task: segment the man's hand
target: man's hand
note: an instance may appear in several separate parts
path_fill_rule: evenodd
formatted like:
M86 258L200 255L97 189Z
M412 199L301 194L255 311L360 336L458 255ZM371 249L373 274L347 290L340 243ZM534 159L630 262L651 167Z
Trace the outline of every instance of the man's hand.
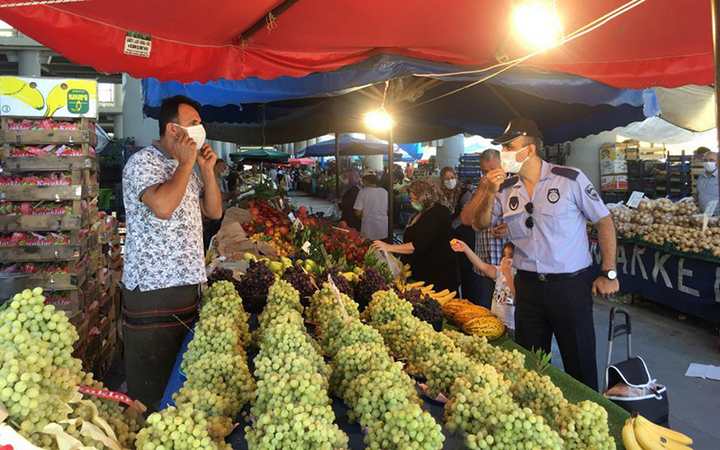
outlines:
M505 222L491 229L491 233L493 237L498 238L502 238L507 236L508 234L508 226Z
M174 158L178 161L180 165L193 165L197 159L198 152L194 140L190 138L185 130L178 126L175 129L175 133L174 138L171 144Z
M592 291L593 295L599 295L605 297L615 294L619 291L619 282L617 279L611 280L603 276L599 276L593 283L592 287Z
M489 171L486 175L488 182L489 190L493 193L497 193L501 185L506 179L506 175L504 171L500 168Z
M212 172L218 159L216 154L213 150L209 144L205 143L201 149L197 158L197 161L201 171L208 173Z

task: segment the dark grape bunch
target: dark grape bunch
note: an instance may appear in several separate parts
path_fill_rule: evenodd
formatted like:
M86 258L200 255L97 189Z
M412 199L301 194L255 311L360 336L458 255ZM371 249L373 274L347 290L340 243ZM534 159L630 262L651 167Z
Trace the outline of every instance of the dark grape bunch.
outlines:
M443 323L443 313L441 305L435 300L431 298L424 298L423 300L413 303L413 315L419 319L424 321L433 326L436 331L441 331Z
M264 263L256 261L250 261L248 269L241 279L237 286L238 292L243 299L247 311L251 313L259 313L263 308L265 304L269 288L275 280L275 275Z
M316 290L316 288L310 275L304 272L300 267L292 266L285 270L282 279L288 282L299 292L301 299L305 299L313 295Z
M335 269L328 269L322 273L318 279L318 286L328 282L328 274L332 277L333 282L341 293L345 294L351 297L355 294L352 287L348 280L343 276Z
M230 281L237 285L238 281L235 278L232 270L219 267L216 267L213 271L208 277L208 284L212 284L218 281Z
M388 289L385 278L374 268L366 268L355 289L355 299L360 306L361 311L368 305L372 298L372 296L375 292Z

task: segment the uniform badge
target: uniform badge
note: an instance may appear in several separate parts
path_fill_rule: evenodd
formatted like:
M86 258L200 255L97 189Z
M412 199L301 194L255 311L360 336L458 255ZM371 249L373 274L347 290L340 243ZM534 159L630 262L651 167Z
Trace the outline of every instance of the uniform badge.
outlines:
M591 199L595 201L599 201L600 200L599 196L597 192L592 184L588 184L585 188L584 190L587 196Z
M509 205L510 210L514 211L518 209L519 205L519 198L516 196L514 196L509 199L508 207Z
M548 190L547 195L547 199L549 203L554 204L558 202L560 198L560 193L558 188L552 188Z

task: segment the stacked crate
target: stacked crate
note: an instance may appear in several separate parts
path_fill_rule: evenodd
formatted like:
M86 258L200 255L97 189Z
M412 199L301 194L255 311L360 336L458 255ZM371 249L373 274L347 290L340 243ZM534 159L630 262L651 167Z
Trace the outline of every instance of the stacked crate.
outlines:
M692 161L692 155L668 155L664 165L661 166L657 173L657 193L659 197L668 197L672 199L677 199L692 196L693 192Z
M605 144L600 149L600 189L602 193L603 200L607 203L617 203L626 200L628 191L626 150L627 144Z
M479 154L469 154L461 156L459 160L459 164L457 170L457 175L460 180L468 184L477 184L482 172L480 164L481 159L481 155Z
M97 228L98 214L96 205L98 192L97 171L98 166L94 153L95 138L94 121L86 118L74 119L27 119L2 117L0 125L1 158L0 199L3 206L0 218L0 266L3 270L33 273L26 284L42 287L46 293L47 302L66 312L77 328L80 338L76 346L76 355L91 367L86 357L88 345L91 340L90 331L99 319L99 287L97 277L102 262L99 257L101 250Z
M665 166L663 162L666 156L665 147L660 145L642 145L637 141L630 140L620 143L606 144L601 147L600 154L601 188L604 200L609 203L614 203L626 200L633 191L643 192L648 197L652 198L658 195L658 169Z

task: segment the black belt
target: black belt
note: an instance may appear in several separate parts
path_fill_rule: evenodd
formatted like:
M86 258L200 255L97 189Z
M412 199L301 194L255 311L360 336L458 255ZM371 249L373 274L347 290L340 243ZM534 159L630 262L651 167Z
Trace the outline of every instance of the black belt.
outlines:
M517 274L522 276L531 278L542 282L563 280L570 279L574 278L590 270L590 266L575 272L569 273L552 273L546 274L528 271L520 270L517 271Z

